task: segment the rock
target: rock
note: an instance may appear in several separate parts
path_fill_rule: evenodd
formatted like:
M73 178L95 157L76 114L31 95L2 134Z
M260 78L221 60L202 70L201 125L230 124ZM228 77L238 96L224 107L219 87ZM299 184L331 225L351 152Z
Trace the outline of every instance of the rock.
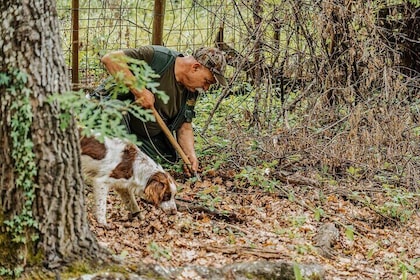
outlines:
M188 266L176 268L166 268L159 265L145 264L138 264L134 269L133 273L127 274L106 272L81 276L72 280L137 280L168 279L221 280L243 280L254 279L263 280L267 279L284 280L292 280L296 279L295 274L295 268L298 268L303 279L319 280L323 278L325 271L320 265L301 265L277 261L272 261L260 260L262 261L247 262L230 264L219 268L199 266Z
M322 225L315 236L313 237L314 245L317 249L319 254L323 256L328 258L332 258L334 255L333 247L334 245L338 240L339 236L339 232L334 223L327 223L323 225Z

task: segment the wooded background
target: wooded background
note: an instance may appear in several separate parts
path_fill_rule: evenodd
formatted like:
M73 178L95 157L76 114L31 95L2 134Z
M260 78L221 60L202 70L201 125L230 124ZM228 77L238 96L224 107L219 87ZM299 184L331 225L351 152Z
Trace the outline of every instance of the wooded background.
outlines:
M200 124L204 134L221 103L228 95L244 96L240 103L223 113L222 123L232 123L241 131L248 128L266 129L271 138L295 139L294 146L267 147L279 158L287 158L291 148L299 151L299 158L305 158L308 164L326 169L334 174L340 174L350 166L357 166L372 175L385 165L404 162L404 167L398 171L403 179L412 178L403 185L419 185L418 147L420 46L420 13L417 1L382 1L338 0L308 1L302 0L254 1L166 1L161 29L154 29L153 21L158 15L155 4L162 5L165 1L103 1L92 0L80 1L76 21L74 5L76 1L59 0L58 4L66 62L72 70L76 53L78 57L78 81L72 86L88 90L93 89L106 74L99 62L100 56L111 50L150 44L161 35L163 44L186 53L201 45L215 45L226 52L229 66L227 70L229 86L223 89L214 89L219 98L208 112L208 120ZM153 37L153 30L160 30L158 36ZM73 39L78 30L78 41Z

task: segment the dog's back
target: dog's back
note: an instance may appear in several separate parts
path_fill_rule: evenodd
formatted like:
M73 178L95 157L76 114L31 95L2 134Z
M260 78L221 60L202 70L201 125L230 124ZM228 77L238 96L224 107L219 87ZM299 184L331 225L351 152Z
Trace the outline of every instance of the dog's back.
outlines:
M172 213L176 212L175 196L176 190L175 182L170 175L132 143L115 138L105 138L104 144L100 142L94 137L82 137L80 142L81 148L82 170L88 182L92 185L95 203L95 213L97 221L101 224L106 224L106 202L108 191L112 188L118 192L132 215L136 215L140 210L136 201L134 194L140 195L146 199L161 207L166 212ZM156 174L162 174L162 176L156 176Z

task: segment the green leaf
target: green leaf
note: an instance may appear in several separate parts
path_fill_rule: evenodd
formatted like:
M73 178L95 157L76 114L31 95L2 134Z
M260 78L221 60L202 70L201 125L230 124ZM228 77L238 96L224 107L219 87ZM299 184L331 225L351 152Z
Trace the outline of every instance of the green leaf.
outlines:
M293 265L293 269L295 278L295 280L302 280L303 278L301 271L301 270L298 264L294 263Z
M19 70L18 71L18 72L16 76L17 81L23 84L26 84L27 82L28 76L23 71Z
M315 220L319 222L321 218L324 214L324 210L321 208L317 208L315 211L314 216L315 214Z
M11 79L9 75L5 73L0 73L0 85L7 85L9 84Z
M354 229L353 225L349 225L351 226L347 226L346 229L345 233L347 238L352 241L354 240Z

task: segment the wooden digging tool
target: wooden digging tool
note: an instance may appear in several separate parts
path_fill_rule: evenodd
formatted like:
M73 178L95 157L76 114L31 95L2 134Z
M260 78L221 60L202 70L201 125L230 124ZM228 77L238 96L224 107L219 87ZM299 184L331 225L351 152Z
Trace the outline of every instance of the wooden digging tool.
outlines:
M157 122L172 145L176 150L179 154L186 165L196 178L200 181L200 177L199 176L196 172L192 170L192 165L190 161L176 140L159 114L153 106L152 111L154 116Z

